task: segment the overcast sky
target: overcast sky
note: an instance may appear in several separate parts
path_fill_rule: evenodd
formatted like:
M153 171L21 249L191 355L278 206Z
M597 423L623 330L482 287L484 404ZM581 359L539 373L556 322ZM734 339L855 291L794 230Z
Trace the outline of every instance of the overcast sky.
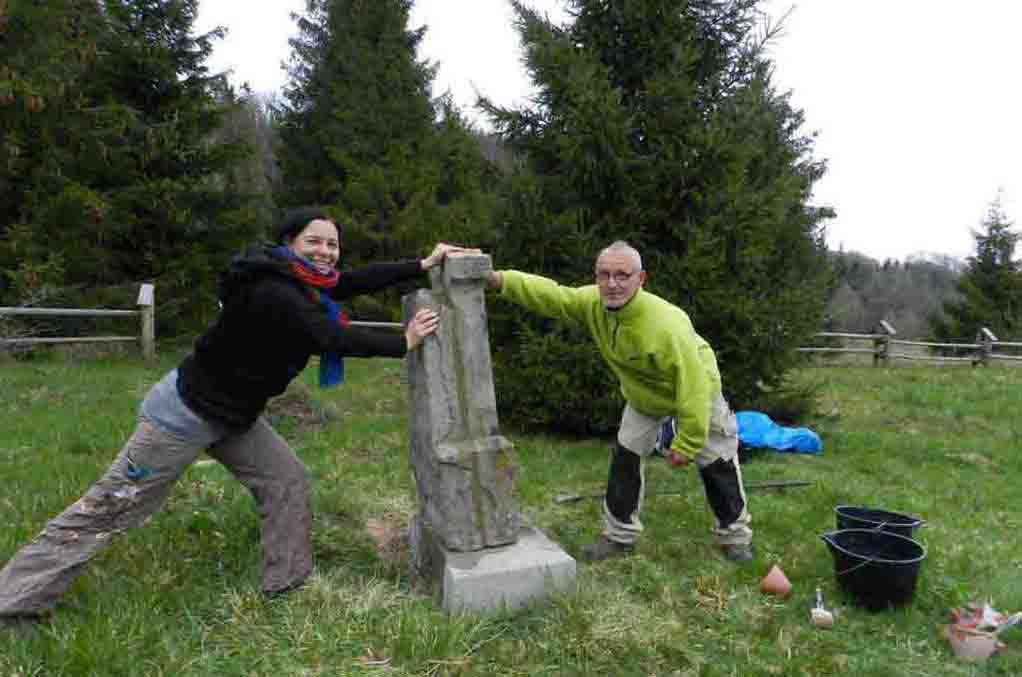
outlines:
M968 4L946 0L802 0L766 0L761 6L776 19L792 8L783 33L772 45L776 85L792 92L793 105L805 111L805 132L817 132L815 157L828 160L828 174L817 183L813 203L831 205L839 215L827 225L829 247L859 251L878 259L906 257L924 251L963 257L973 252L972 229L978 228L990 202L1000 194L1002 207L1018 231L1022 192L1022 87L1018 86L1022 44L1016 33L1022 22L1022 2L1011 0L974 0ZM521 53L507 0L416 0L412 26L428 25L420 56L440 65L434 93L449 90L471 118L477 91L506 106L526 101L531 86L520 64ZM278 90L286 77L279 65L288 57L287 39L295 32L290 12L303 10L303 0L201 0L198 31L224 24L230 35L216 47L211 66L233 71L235 83L247 82L258 92ZM560 21L565 17L562 0L532 0L530 4Z

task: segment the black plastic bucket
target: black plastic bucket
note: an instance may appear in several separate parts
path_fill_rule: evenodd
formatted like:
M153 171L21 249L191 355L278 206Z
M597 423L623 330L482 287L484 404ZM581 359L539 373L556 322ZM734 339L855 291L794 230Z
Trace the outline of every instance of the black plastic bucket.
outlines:
M840 587L851 596L856 604L872 611L905 605L913 599L922 562L926 557L926 550L921 544L910 538L878 529L846 529L822 535L834 559L835 576Z
M861 507L840 505L835 508L837 529L841 530L850 529L880 529L903 536L911 538L915 529L924 523L921 519L889 511L865 507Z

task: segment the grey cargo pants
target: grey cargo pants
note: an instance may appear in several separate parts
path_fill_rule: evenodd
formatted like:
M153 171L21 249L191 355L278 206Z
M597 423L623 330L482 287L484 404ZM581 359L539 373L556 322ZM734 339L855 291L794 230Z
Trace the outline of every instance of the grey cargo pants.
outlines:
M49 611L82 571L86 563L110 544L113 537L145 521L163 506L173 484L204 449L166 433L143 418L104 476L91 486L85 495L52 520L34 540L15 553L0 572L0 616L35 615ZM270 425L261 418L246 432L223 439L204 451L228 468L253 493L262 519L263 589L269 594L300 585L312 571L311 516L308 481L303 464Z
M750 544L752 540L751 517L748 511L738 454L738 431L736 418L725 398L719 394L710 403L710 421L707 441L694 459L703 480L707 499L716 521L713 531L719 545ZM645 490L644 459L652 453L664 417L653 417L640 413L629 404L625 407L618 435L618 447L612 453L608 492L603 505L605 525L604 536L617 543L634 544L644 528L639 518ZM610 504L614 500L617 515Z

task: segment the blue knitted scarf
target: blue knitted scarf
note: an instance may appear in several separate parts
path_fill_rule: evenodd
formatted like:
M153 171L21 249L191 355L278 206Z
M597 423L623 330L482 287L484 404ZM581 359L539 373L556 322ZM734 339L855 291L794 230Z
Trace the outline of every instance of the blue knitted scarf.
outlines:
M310 291L314 292L331 322L346 328L350 322L340 306L329 295L326 290L331 289L337 285L340 275L335 269L329 273L324 273L309 260L296 254L288 247L281 245L271 250L274 254L287 261L291 271L297 279L310 287ZM330 352L320 355L319 386L326 388L333 387L343 383L345 379L344 361L340 353Z

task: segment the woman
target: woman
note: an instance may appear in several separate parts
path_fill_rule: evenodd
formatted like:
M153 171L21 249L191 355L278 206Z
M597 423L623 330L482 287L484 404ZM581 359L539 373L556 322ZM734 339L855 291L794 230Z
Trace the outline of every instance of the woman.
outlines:
M324 212L306 207L291 213L280 228L277 244L253 247L233 261L221 282L221 313L211 328L197 340L194 351L150 391L141 406L139 425L105 475L79 500L47 524L41 535L14 555L0 572L0 620L33 619L49 611L89 560L107 545L112 537L140 523L160 508L174 483L203 450L226 467L254 494L262 518L263 590L270 597L301 586L312 570L310 493L304 467L286 443L260 415L269 399L281 393L306 366L311 355L320 355L320 385L331 386L343 380L343 356L403 357L437 329L438 319L434 312L422 309L408 324L402 337L350 328L335 302L418 277L452 253L466 250L441 243L422 261L378 264L341 275L336 268L340 250L340 229Z

